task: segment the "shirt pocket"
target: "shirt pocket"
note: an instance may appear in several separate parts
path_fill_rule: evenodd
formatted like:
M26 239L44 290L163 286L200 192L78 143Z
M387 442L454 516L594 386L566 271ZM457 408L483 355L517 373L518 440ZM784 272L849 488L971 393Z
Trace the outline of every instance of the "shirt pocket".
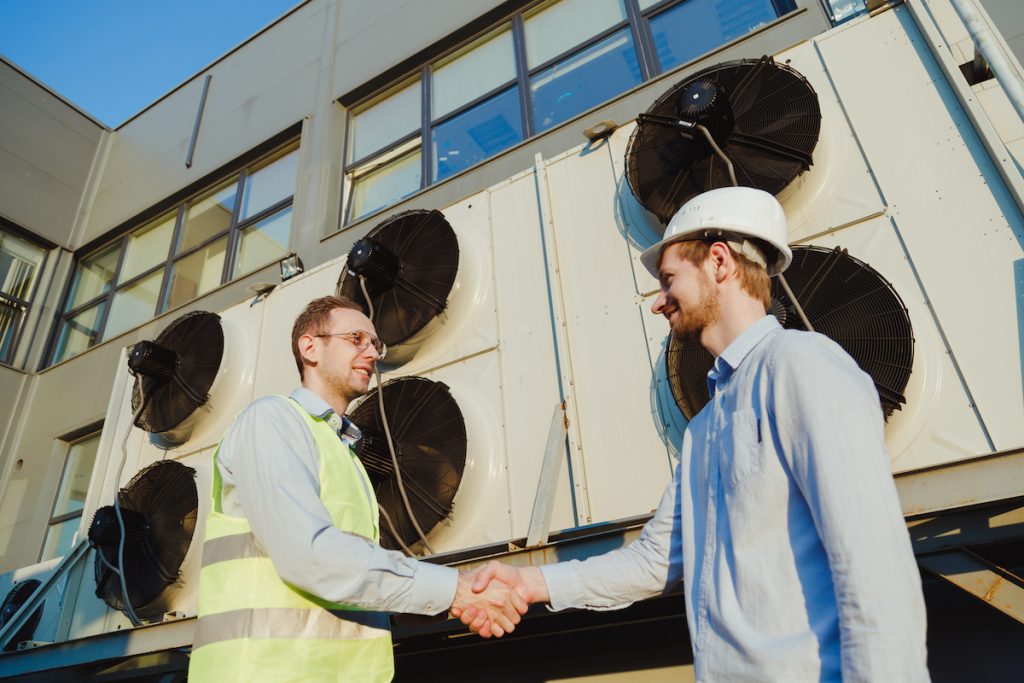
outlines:
M759 472L763 466L759 435L759 422L755 411L751 409L735 411L726 427L727 439L722 450L722 478L729 488L736 488L744 481Z

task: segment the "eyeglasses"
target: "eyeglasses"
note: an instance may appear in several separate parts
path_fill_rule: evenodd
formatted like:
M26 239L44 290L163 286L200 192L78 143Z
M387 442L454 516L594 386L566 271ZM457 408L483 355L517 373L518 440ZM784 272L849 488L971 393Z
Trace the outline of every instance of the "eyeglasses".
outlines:
M342 337L354 345L360 352L365 351L371 344L375 349L380 360L385 357L387 350L386 344L377 337L363 330L357 330L348 332L312 335L316 337Z

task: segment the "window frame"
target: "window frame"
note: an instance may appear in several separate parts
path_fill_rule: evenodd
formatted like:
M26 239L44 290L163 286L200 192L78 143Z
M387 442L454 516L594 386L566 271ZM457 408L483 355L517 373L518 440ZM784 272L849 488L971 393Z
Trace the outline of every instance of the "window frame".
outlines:
M171 273L176 263L220 240L226 239L225 253L217 288L260 268L233 275L237 259L241 232L294 205L295 189L288 196L244 218L240 218L246 183L251 176L289 154L301 154L301 139L291 135L285 142L272 145L269 150L263 149L228 167L233 170L222 169L203 180L198 188L192 187L184 197L174 197L128 222L124 228L117 230L118 236L87 247L75 256L74 267L68 279L44 359L44 367L49 367L77 356L56 359L63 331L76 316L94 307L101 306L95 328L96 340L88 345L87 350L138 327L168 312L209 294L205 292L170 306ZM231 216L228 226L184 250L178 251L189 208L219 189L233 186L235 191ZM150 317L109 337L105 337L115 296L163 269L154 312ZM173 214L174 223L167 253L163 259L121 282L131 236L147 227L168 218ZM109 288L72 308L66 308L71 300L82 262L115 246L118 251L117 261L111 277Z
M661 0L644 9L640 9L639 0L621 0L625 10L624 19L537 65L529 69L526 55L525 22L527 16L543 10L545 6L556 4L551 0L536 0L523 3L512 12L486 25L455 45L425 59L422 63L346 106L346 132L352 124L353 118L372 104L388 96L399 84L419 80L421 91L420 128L358 158L347 162L349 139L347 132L342 167L342 207L340 218L341 228L353 224L386 209L399 201L371 210L360 216L352 215L355 182L371 171L365 169L368 164L418 137L421 159L420 185L412 194L439 183L486 162L500 151L440 180L432 180L433 164L432 133L435 128L513 87L518 87L521 122L524 142L558 127L564 120L538 132L535 124L530 82L537 74L590 48L627 28L640 70L640 86L682 64L663 70L658 60L650 23L654 17L692 0ZM509 24L512 36L516 77L437 118L432 118L431 104L432 70L454 54L501 30ZM798 9L797 0L768 0L775 11L777 20ZM389 159L373 169L382 167L395 160Z
M0 230L25 241L37 247L43 251L43 256L33 276L33 280L24 299L18 297L0 289L0 308L4 307L14 312L15 316L19 316L17 327L6 355L0 350L0 365L11 366L17 356L17 352L20 346L30 314L32 301L38 292L52 252L57 245L42 239L7 219L0 217Z
M55 515L56 507L70 462L70 457L74 447L93 438L97 438L97 450L90 473L90 484L99 456L99 448L103 424L99 423L88 427L73 434L58 439L64 444L64 457L60 476L53 494L53 498L37 556L39 563L53 558L43 558L51 529L60 524L69 520L84 517L84 500L83 508L76 511Z

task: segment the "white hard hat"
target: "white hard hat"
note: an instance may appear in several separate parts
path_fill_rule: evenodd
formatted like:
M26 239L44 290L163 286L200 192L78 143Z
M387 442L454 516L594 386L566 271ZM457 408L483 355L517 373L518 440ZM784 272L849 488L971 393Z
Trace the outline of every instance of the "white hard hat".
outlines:
M658 266L663 249L670 244L683 240L718 239L727 243L736 251L765 267L770 276L783 272L792 260L792 253L787 243L787 221L781 205L770 193L750 187L725 187L704 192L687 201L670 220L662 240L643 252L640 260L650 273L658 278ZM774 248L768 254L755 239Z

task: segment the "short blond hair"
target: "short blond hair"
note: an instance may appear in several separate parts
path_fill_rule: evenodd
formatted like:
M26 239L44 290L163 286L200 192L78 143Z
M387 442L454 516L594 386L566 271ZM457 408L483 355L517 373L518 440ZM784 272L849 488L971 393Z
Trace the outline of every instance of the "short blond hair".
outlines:
M771 282L765 268L743 255L738 253L731 246L727 245L737 265L737 276L742 289L763 304L766 312L771 308ZM711 247L718 240L685 240L669 245L666 249L676 248L678 257L696 266L701 265L707 257Z

